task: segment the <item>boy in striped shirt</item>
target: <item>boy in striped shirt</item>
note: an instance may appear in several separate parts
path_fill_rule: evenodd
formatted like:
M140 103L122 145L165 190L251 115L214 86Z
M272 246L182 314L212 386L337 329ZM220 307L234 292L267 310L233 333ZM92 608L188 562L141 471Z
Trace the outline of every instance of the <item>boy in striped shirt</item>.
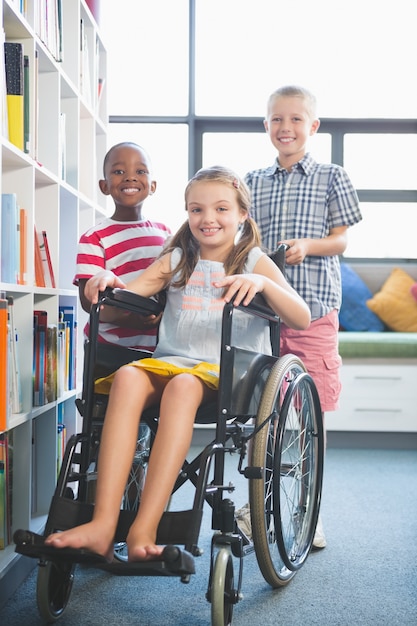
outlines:
M81 305L86 312L90 311L91 304L85 296L84 291L86 282L100 270L107 269L113 272L125 282L130 281L148 267L161 251L166 240L171 234L169 228L163 224L145 219L142 214L144 201L156 191L156 182L152 177L150 157L142 147L132 142L124 142L113 146L106 154L103 165L103 178L98 182L101 192L112 197L115 207L113 215L92 227L81 236L78 247L76 274L73 283L78 286ZM105 307L100 315L99 334L99 355L106 352L106 347L132 348L149 353L155 350L159 319L155 315L144 316L121 310L115 307ZM87 337L89 329L87 322L84 331ZM117 348L111 352L117 352Z

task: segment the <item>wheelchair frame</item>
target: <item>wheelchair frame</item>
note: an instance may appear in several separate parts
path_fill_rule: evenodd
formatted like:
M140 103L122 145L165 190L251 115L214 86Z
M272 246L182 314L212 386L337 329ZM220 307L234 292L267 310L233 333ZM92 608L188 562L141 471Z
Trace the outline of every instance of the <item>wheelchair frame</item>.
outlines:
M159 311L156 303L125 290L114 289L105 291L90 312L90 336L85 355L82 398L76 403L83 418L82 432L71 437L67 444L43 537L29 531L17 530L14 537L17 552L38 559L37 603L40 614L49 622L54 622L63 615L70 597L76 563L81 563L102 569L116 575L157 576L176 576L186 583L195 572L194 558L201 554L198 541L205 502L212 508L212 531L210 569L206 596L211 605L211 624L221 626L231 623L234 605L242 598L243 557L254 552L265 580L274 588L286 585L304 563L311 549L320 505L324 452L322 415L316 387L301 361L293 355L279 356L279 319L263 302L256 299L247 307L226 303L223 313L219 388L217 402L200 407L195 422L216 423L215 438L190 462L186 460L174 486L173 494L188 480L196 487L192 508L182 511L165 511L158 528L157 543L165 545L161 560L129 562L116 552L112 563L87 550L58 549L45 546L44 537L55 531L68 529L92 519L95 471L102 420L95 418L94 372L100 308L104 304L143 313ZM272 355L260 354L239 348L232 340L233 319L237 311L267 320L270 327ZM252 538L248 538L239 528L235 518L235 504L226 494L234 493L234 485L224 485L225 452L239 453L238 471L249 481L249 497ZM121 509L114 544L123 546L136 511ZM153 437L157 431L158 414L157 408L144 411L141 422L147 424ZM240 566L235 587L233 561L237 559ZM212 470L213 480L208 482Z

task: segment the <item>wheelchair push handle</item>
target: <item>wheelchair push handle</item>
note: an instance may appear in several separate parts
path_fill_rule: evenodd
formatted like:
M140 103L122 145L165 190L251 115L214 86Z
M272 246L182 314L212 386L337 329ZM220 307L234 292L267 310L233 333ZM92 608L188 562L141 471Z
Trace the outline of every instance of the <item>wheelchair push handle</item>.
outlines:
M278 248L268 255L271 258L281 271L284 275L285 267L285 252L289 249L289 245L284 243L278 244Z

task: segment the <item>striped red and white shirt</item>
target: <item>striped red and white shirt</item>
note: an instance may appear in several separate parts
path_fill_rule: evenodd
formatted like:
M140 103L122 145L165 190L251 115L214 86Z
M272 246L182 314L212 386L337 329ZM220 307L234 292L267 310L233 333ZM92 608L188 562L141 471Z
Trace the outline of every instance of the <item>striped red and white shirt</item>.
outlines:
M172 232L164 224L147 220L128 222L122 222L107 218L87 231L81 236L78 246L76 273L73 282L77 286L80 279L89 279L99 271L105 269L111 270L125 282L129 282L145 270L160 253L165 242ZM122 328L113 324L100 322L99 331L99 341L105 343L145 350L153 351L155 347L157 330L138 331L133 328ZM89 327L88 322L84 329L85 336L88 336Z

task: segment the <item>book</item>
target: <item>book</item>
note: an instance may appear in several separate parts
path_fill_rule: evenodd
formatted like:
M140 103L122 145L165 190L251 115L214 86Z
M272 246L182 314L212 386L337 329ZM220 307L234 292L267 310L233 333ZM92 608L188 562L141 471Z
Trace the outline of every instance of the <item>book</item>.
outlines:
M39 55L38 50L35 50L34 65L34 71L33 75L34 77L33 100L34 98L33 107L33 121L32 144L31 146L32 150L32 156L35 161L37 161L38 157L39 115Z
M25 153L30 154L30 67L29 56L24 55L24 81L23 85L24 107L24 141L23 148Z
M34 323L33 340L34 344L33 353L33 406L43 406L46 402L46 383L47 361L47 312L43 310L34 310Z
M59 135L60 147L60 155L61 163L60 167L61 175L62 180L67 181L67 171L66 148L66 115L63 111L60 114L60 131Z
M38 505L38 495L37 484L38 474L37 435L37 420L32 418L31 423L32 429L31 462L31 514L36 516Z
M57 61L62 62L64 53L63 48L63 17L62 0L57 0L57 43L58 54Z
M22 410L22 402L21 385L18 352L18 332L15 324L14 313L14 300L13 296L7 295L8 307L8 374L10 405L10 413L20 413Z
M34 3L34 26L36 32L57 62L62 61L62 11L61 0L42 0L44 1Z
M55 278L52 264L49 247L46 230L42 230L37 232L37 236L41 257L42 262L45 287L52 288L56 288Z
M66 373L67 362L66 353L66 325L62 318L63 318L63 314L60 313L57 332L58 335L57 340L57 398L61 397L67 389L66 388L66 383L68 379Z
M27 210L23 208L20 208L19 233L19 249L20 253L19 266L19 276L18 283L22 285L27 285L27 244L28 246L27 237Z
M13 534L13 463L14 457L13 453L14 431L10 430L4 434L6 459L5 467L6 499L6 516L8 536L8 544L12 544Z
M53 324L48 324L47 329L47 340L46 363L46 401L47 403L55 401L57 398L57 360L58 338L57 325Z
M16 284L19 277L19 269L18 252L20 243L19 240L19 211L17 203L17 197L15 193L3 193L1 207L1 278L2 282Z
M6 42L4 44L5 69L6 77L6 96L8 120L8 133L9 141L23 151L24 147L24 76L23 53L23 45L18 42Z
M66 351L66 390L70 390L75 388L76 376L76 331L77 327L75 313L75 307L72 305L59 305L60 320L65 323Z
M3 549L12 542L12 510L13 488L13 431L0 434L0 549Z
M80 91L88 105L92 104L91 76L90 71L90 56L88 40L84 21L82 18L80 21Z
M34 280L35 286L40 287L46 287L45 282L44 269L39 242L38 233L35 225L34 230L34 267L35 271Z
M2 129L2 134L7 140L9 135L8 126L7 101L7 89L5 68L5 64L3 61L0 65L0 70L1 74L0 79L1 83L1 87L0 91L2 100L1 105L1 113L2 117L1 121ZM0 28L0 41L1 49L4 50L5 36L4 28Z
M8 386L8 365L7 360L8 350L8 304L4 291L0 295L0 433L7 430L8 420L8 409L9 405Z
M5 447L2 440L3 436L4 435L0 435L0 550L4 550L7 545L7 529L6 506L6 487L5 464Z

